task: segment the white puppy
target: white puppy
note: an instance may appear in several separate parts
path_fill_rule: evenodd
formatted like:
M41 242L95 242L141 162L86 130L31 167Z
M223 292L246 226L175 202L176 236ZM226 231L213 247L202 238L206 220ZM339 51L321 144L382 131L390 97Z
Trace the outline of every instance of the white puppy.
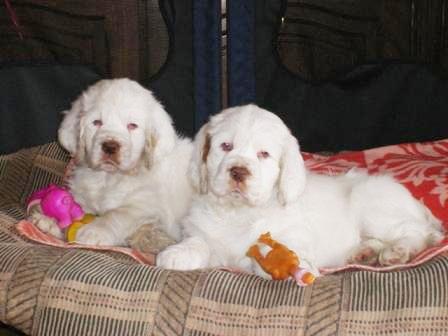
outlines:
M297 141L280 119L276 115L252 105L227 109L213 117L197 134L190 171L192 179L200 193L194 201L189 214L183 221L185 238L181 243L166 248L157 258L157 264L162 267L182 270L220 266L235 267L265 275L246 255L248 248L255 243L260 234L270 232L273 238L285 244L298 254L302 265L317 274L320 267L341 266L351 259L357 262L379 263L386 265L406 262L410 257L430 244L439 241L442 237L440 224L422 204L413 198L407 190L388 176L370 176L357 170L335 177L319 175L306 171Z
M76 200L86 212L99 215L93 222L79 229L76 239L78 243L97 245L124 245L127 237L143 224L150 223L156 225L175 239L180 239L179 221L186 213L191 202L192 188L187 177L187 170L193 147L190 140L179 138L176 134L170 117L150 92L135 82L128 79L101 80L87 89L72 105L71 110L65 112L65 116L59 130L59 141L75 158L76 164L70 182L70 188ZM39 220L36 224L44 230L56 235L62 235L56 226Z

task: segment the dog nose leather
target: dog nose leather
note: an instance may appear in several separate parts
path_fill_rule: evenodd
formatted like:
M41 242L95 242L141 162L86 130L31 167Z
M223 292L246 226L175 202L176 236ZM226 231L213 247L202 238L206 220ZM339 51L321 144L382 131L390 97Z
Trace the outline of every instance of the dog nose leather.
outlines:
M120 145L120 144L115 141L107 141L102 143L102 148L103 152L110 155L114 154L119 151Z
M237 182L243 182L250 174L249 170L247 169L248 168L235 166L230 169L230 172L231 178Z

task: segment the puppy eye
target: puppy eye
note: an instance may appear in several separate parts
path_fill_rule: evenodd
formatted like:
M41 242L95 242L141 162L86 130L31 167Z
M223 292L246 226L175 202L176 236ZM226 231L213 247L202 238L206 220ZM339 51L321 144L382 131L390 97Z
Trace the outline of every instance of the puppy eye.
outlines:
M99 127L101 127L103 125L102 121L97 119L98 120L95 120L92 122L94 126Z
M131 123L127 124L127 129L130 130L134 130L138 128L138 125L135 123Z
M270 157L270 156L269 152L265 151L260 151L257 153L257 157L260 159L265 159Z
M231 143L223 142L220 146L222 150L226 152L230 152L233 148L233 144Z

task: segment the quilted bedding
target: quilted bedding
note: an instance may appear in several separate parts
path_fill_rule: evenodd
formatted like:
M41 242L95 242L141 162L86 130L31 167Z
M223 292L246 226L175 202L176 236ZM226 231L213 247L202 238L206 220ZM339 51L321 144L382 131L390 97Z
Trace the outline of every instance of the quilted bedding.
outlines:
M301 288L289 281L277 282L264 280L251 274L236 274L220 270L204 270L188 272L168 271L137 263L134 259L124 254L111 251L95 251L83 249L66 249L34 243L16 232L16 223L24 218L24 201L31 192L51 182L60 184L69 158L56 143L24 150L17 153L0 157L0 320L32 335L384 335L448 335L448 256L440 255L417 267L405 270L383 273L363 271L350 271L329 275L318 279L312 287Z

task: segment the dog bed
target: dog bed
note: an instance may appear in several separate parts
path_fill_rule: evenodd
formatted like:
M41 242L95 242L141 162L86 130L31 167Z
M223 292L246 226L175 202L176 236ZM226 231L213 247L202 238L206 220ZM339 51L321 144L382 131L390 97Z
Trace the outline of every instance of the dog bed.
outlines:
M441 254L418 266L404 270L388 272L353 271L341 272L319 278L312 287L300 288L291 281L270 281L251 274L242 274L210 269L187 272L162 270L151 266L140 264L126 254L113 251L98 251L50 246L34 242L19 233L16 228L17 223L25 217L24 201L31 192L50 183L61 184L69 157L57 144L52 143L0 157L0 321L31 335L162 335L334 335L382 335L399 331L404 334L442 335L448 330L448 256Z

